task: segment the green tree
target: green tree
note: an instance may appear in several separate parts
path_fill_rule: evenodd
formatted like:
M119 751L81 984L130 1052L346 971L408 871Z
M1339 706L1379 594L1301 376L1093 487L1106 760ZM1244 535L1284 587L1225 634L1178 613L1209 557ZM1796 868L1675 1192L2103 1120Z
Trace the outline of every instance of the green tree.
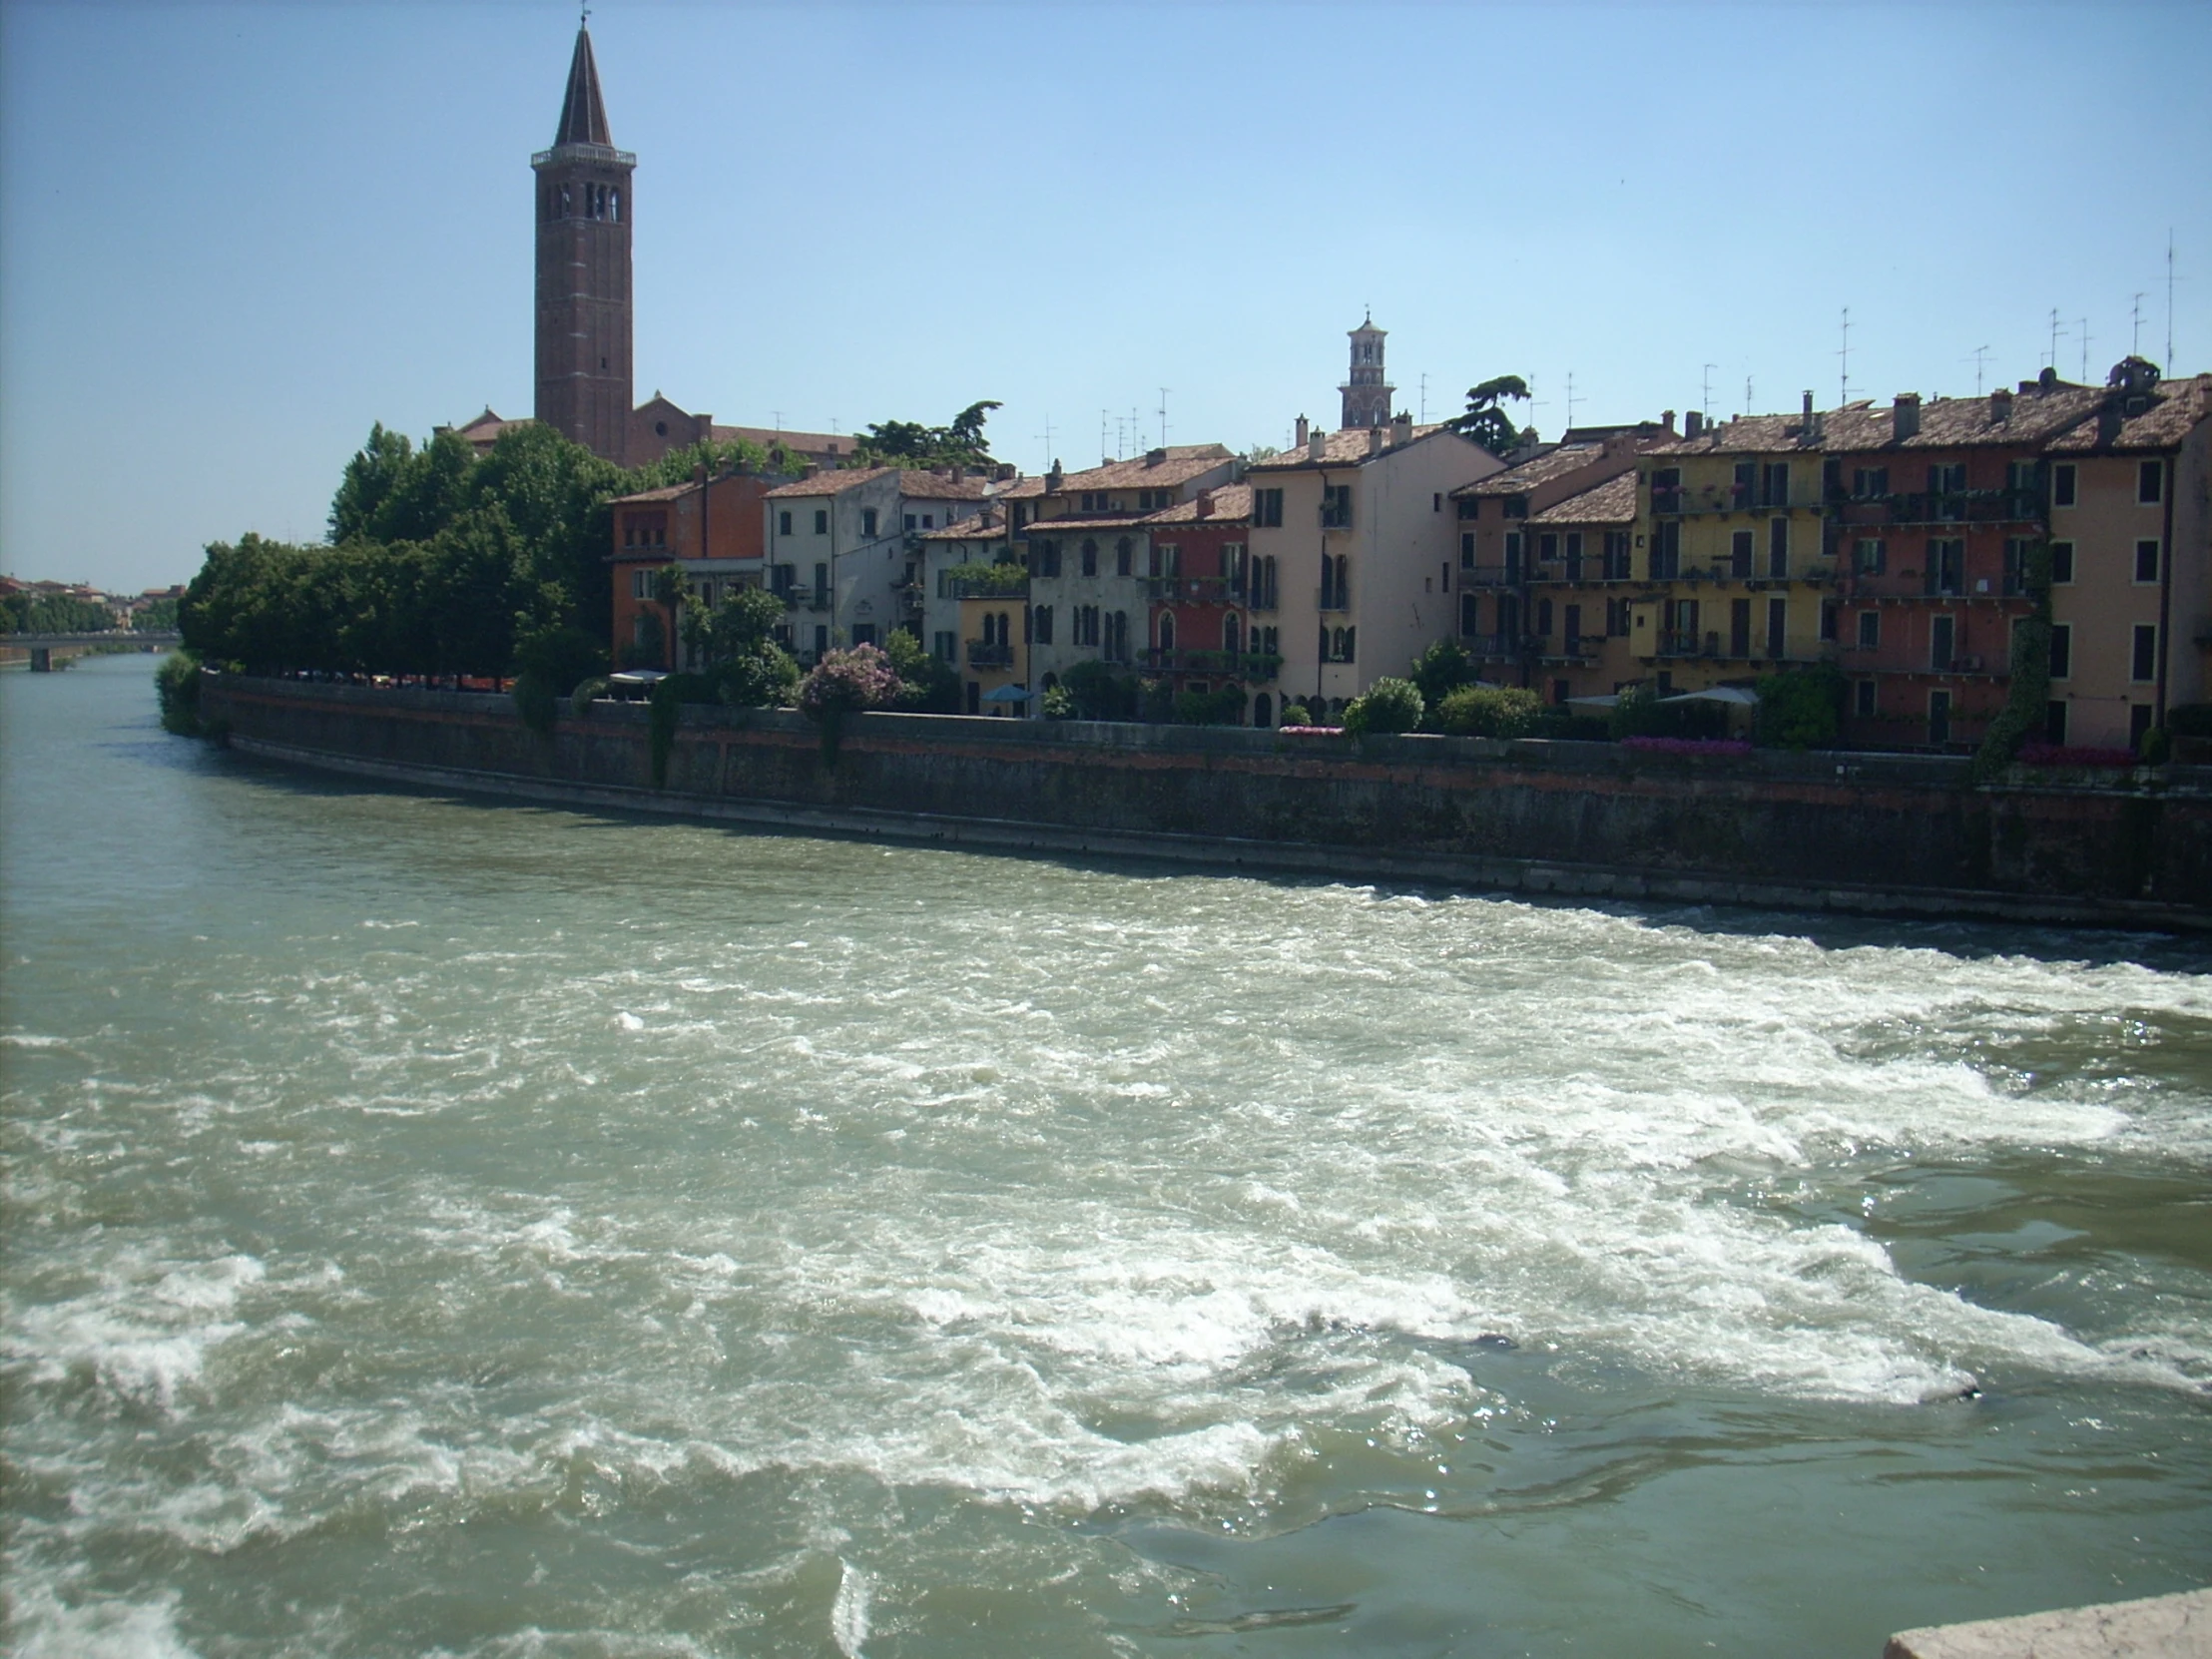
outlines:
M1354 699L1346 708L1343 730L1354 736L1416 731L1425 710L1420 690L1408 680L1391 677L1378 678L1366 694Z
M1527 401L1530 395L1525 379L1516 375L1501 375L1468 388L1466 412L1444 424L1500 458L1519 444L1534 439L1534 428L1517 428L1500 405L1508 400Z
M900 465L919 468L957 465L984 467L992 463L984 428L989 412L1002 406L997 400L978 400L956 414L948 425L936 427L916 422L892 420L870 424L857 441L855 455L859 464Z
M949 714L960 712L960 679L953 668L926 651L917 635L902 627L891 631L884 650L901 683L895 706L907 712Z
M1428 709L1432 712L1454 691L1473 682L1477 678L1471 654L1457 640L1447 638L1435 641L1414 660L1409 677L1419 690Z
M1754 737L1759 746L1800 750L1832 748L1837 740L1846 693L1845 677L1834 664L1823 664L1816 667L1761 677L1755 685L1759 701L1754 719Z
M1447 735L1510 739L1533 735L1543 723L1546 710L1540 695L1531 689L1515 687L1488 687L1465 684L1447 693L1434 713L1435 726Z

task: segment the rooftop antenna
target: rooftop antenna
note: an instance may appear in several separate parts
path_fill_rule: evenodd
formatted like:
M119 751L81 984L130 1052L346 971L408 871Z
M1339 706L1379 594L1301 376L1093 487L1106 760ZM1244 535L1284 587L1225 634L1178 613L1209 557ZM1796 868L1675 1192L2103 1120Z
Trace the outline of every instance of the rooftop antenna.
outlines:
M1849 337L1851 329L1850 307L1845 305L1842 309L1841 328L1841 346L1838 354L1840 358L1840 383L1839 406L1850 403L1848 373L1850 348Z
M1159 388L1161 402L1157 411L1160 419L1161 447L1166 448L1168 432L1167 399L1170 388L1164 387Z
M1419 377L1419 420L1421 424L1426 424L1426 410L1425 395L1426 381L1429 376L1426 372L1422 372Z
M1570 430L1574 424L1574 411L1577 400L1574 390L1574 373L1570 370L1566 376L1566 390L1565 394L1566 412L1566 425Z
M1745 382L1743 414L1748 418L1751 412L1753 403L1753 377L1747 373Z
M2049 365L2055 370L2057 345L2063 331L2060 322L2057 308L2053 307L2050 313L2051 342L2048 357Z
M2089 372L2089 346L2091 337L2087 328L2087 320L2085 316L2078 321L2081 346L2081 382L2087 385Z
M2133 296L2131 311L2131 355L2140 356L2141 299L2146 295L2142 292L2136 292Z
M1118 448L1112 456L1108 456L1106 449L1106 437L1108 418L1108 410L1101 408L1101 438L1100 445L1102 460L1102 464L1108 459L1119 459Z
M1528 400L1531 414L1537 410L1549 406L1547 401L1536 396L1538 385L1538 376L1532 372L1528 377L1529 396Z
M1970 359L1976 368L1976 397L1982 395L1984 383L1984 360L1991 349L1988 345L1976 346L1970 354ZM1969 359L1961 357L1961 362Z
M780 409L772 410L772 417L776 433L780 436L782 429L782 413Z
M2175 267L2173 230L2169 227L2169 238L2166 258L2167 277L2167 305L2166 354L2164 366L2169 373L2173 370L2174 362L2173 329Z
M1045 447L1046 461L1044 471L1049 472L1051 467L1054 429L1048 411L1044 418L1044 429L1042 433L1034 435L1042 441Z
M1719 365L1709 362L1702 365L1703 370L1701 390L1701 419L1710 424L1711 373Z

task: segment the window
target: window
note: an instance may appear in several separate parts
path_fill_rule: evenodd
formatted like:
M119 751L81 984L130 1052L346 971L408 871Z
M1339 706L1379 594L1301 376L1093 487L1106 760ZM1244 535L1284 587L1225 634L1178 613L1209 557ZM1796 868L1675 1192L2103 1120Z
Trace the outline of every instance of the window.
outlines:
M855 623L851 628L853 647L876 644L876 633L874 623Z
M2046 704L2044 741L2056 747L2065 747L2067 740L2067 706L2064 702L2055 700Z
M1533 632L1540 638L1548 640L1552 630L1552 601L1547 597L1538 600L1535 609L1535 624Z
M1762 505L1773 507L1787 507L1790 503L1790 465L1786 462L1767 463L1763 470L1763 492Z
M1352 486L1348 484L1324 486L1321 510L1321 523L1324 528L1349 528L1352 523Z
M2027 592L2028 562L2033 543L2029 538L2006 538L2004 545L2001 590L2004 595L2013 596L2023 595Z
M789 536L793 534L793 513L789 510L781 510L778 514L778 532L780 536Z
M2054 505L2070 507L2076 504L2076 467L2072 462L2055 465L2052 472L2052 500Z
M1932 539L1927 542L1927 563L1924 575L1926 592L1931 595L1956 596L1963 592L1964 543L1962 539Z
M1940 614L1931 618L1929 660L1931 669L1936 672L1948 672L1955 656L1955 618Z
M2071 584L2074 579L2074 544L2070 541L2055 541L2050 544L2051 578L2052 584Z
M1632 602L1626 598L1606 601L1606 637L1626 638L1632 627Z
M1855 683L1855 713L1862 718L1871 718L1877 713L1877 683L1872 680L1862 680Z
M1032 573L1038 577L1056 579L1061 575L1060 558L1060 545L1056 539L1041 539L1033 545L1031 555Z
M1770 659L1778 661L1784 659L1786 646L1787 600L1778 598L1768 600L1767 613L1767 635L1766 654Z
M2134 683L2151 683L2156 677L2157 627L2152 624L2138 624L2133 627L2130 678Z
M1462 532L1460 539L1460 563L1462 568L1472 570L1475 565L1475 555L1476 539L1473 532Z
M631 589L633 600L650 600L654 599L653 586L654 572L649 569L638 569L633 571Z
M1441 512L1441 506L1442 496L1440 492L1432 493L1432 512Z
M817 509L814 515L814 533L819 536L828 534L830 515L828 509Z
M1133 564L1133 543L1130 537L1120 537L1116 543L1116 575L1122 577L1127 577L1132 574Z
M1789 521L1784 518L1775 518L1770 521L1768 544L1769 565L1768 574L1771 579L1786 579L1789 573Z
M830 566L825 563L817 563L814 568L815 572L815 588L818 595L827 596L830 588Z
M1604 533L1604 580L1630 580L1630 535L1624 531L1609 531Z
M1264 488L1254 490L1253 513L1253 523L1255 527L1280 527L1282 523L1283 490L1279 488Z
M1966 469L1964 463L1939 463L1929 466L1929 489L1931 494L1961 494L1966 489Z
M2155 539L2140 539L2135 543L2134 581L2138 583L2156 583L2159 578L2161 543Z
M1852 494L1855 499L1862 500L1880 499L1889 493L1887 467L1855 468Z
M2070 678L2070 624L2058 623L2052 625L2050 632L2050 651L2049 678L2056 682Z
M1180 564L1180 546L1173 544L1161 544L1155 546L1152 553L1152 574L1157 578L1171 581L1180 579L1182 574Z
M1748 579L1752 576L1755 547L1755 536L1752 530L1739 530L1732 533L1731 542L1730 575L1737 579Z
M1579 581L1582 575L1583 535L1579 532L1567 532L1564 537L1565 574L1568 581Z
M902 529L909 534L917 529L917 520L916 515L908 513L903 515Z
M956 660L956 633L952 631L940 631L935 632L933 638L933 655L941 662L949 664Z
M1857 574L1863 576L1883 575L1886 571L1887 559L1886 541L1880 538L1858 538L1854 546L1854 569Z
M2141 504L2159 504L2163 498L2163 462L2156 460L2140 462L2138 471L2137 502Z
M1557 560L1559 552L1559 539L1556 533L1539 533L1537 539L1537 554L1539 561L1547 563Z
M1471 635L1479 632L1479 604L1477 595L1470 592L1463 592L1459 609L1459 628L1461 633Z
M1650 578L1656 580L1672 579L1679 576L1680 551L1680 520L1670 519L1655 526L1653 533L1650 555Z
M1479 500L1471 496L1455 500L1455 516L1461 520L1475 520L1478 516Z
M1864 650L1878 650L1880 645L1881 617L1878 611L1869 610L1858 613L1857 624L1857 648Z
M1823 600L1819 615L1819 637L1821 641L1832 643L1837 641L1839 636L1839 608L1834 601Z
M1581 606L1569 604L1563 608L1563 641L1565 650L1569 655L1579 654L1581 647Z
M862 509L861 518L861 533L863 538L872 539L878 534L878 509L870 507Z
M1087 578L1096 577L1098 570L1098 543L1093 539L1085 538L1080 545L1080 567L1081 575Z
M1240 653L1242 645L1242 635L1239 619L1232 613L1224 618L1222 634L1222 648L1225 653L1233 656Z
M1034 642L1040 644L1053 644L1053 607L1049 605L1034 606L1030 612Z
M1323 610L1349 610L1349 558L1343 555L1325 556L1322 560L1322 582L1319 608Z
M1932 746L1940 747L1948 743L1950 735L1951 693L1946 690L1932 690L1929 695L1929 741Z
M934 513L924 513L921 517L921 527L925 530L933 528ZM950 522L948 517L948 527Z

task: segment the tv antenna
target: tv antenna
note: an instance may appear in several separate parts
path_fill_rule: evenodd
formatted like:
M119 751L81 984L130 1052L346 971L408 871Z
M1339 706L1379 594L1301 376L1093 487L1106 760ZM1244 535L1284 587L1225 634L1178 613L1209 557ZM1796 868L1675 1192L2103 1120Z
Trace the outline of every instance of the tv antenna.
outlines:
M1744 415L1748 418L1752 410L1753 398L1753 377L1747 373L1744 392Z
M2089 346L2091 337L2087 327L2087 317L2078 320L2081 348L2081 373L2082 383L2087 384L2089 372Z
M1967 358L1960 358L1961 361L1972 360L1976 370L1976 397L1983 393L1984 379L1984 361L1991 349L1988 345L1976 346Z
M2164 367L2168 373L2172 372L2174 364L2173 327L2175 271L2174 236L2170 227L2166 258L2167 279L2167 304L2166 355Z
M1841 326L1841 344L1838 354L1840 358L1840 379L1839 406L1850 403L1848 377L1850 346L1849 337L1851 329L1850 307L1845 305L1842 309Z
M1575 395L1573 371L1569 370L1566 376L1565 402L1566 406L1566 424L1568 429L1573 428L1575 406L1578 400Z
M1052 458L1054 429L1048 411L1044 418L1044 429L1042 433L1033 435L1041 439L1045 447L1047 462L1045 470L1049 472Z
M1168 420L1167 399L1170 388L1163 386L1159 388L1160 402L1157 412L1160 420L1161 446L1166 448L1168 433Z
M2134 293L2131 309L2131 355L2140 356L2141 299L2146 295L2141 291Z
M2058 341L2063 332L2057 308L2053 307L2050 313L2051 341L2047 360L2055 373L2055 369Z
M1106 437L1109 414L1107 409L1101 408L1100 447L1103 465L1107 459L1119 459L1118 448L1112 456L1107 455L1106 444Z
M1428 375L1424 370L1419 377L1419 422L1426 425L1425 387Z
M1710 423L1711 379L1712 371L1719 365L1708 362L1702 365L1703 370L1701 388L1701 416L1704 421Z

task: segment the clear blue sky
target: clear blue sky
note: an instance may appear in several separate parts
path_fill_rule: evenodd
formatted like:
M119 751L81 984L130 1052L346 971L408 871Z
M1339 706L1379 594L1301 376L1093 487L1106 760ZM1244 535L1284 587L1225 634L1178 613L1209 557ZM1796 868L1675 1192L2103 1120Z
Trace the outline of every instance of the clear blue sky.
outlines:
M1283 442L1297 413L1333 419L1348 329L1372 302L1405 406L1452 413L1473 379L1517 371L1536 380L1540 430L1588 422L1697 406L1707 368L1713 412L1795 406L1804 387L1836 400L1841 308L1850 306L1852 395L1971 393L1981 345L1990 382L2033 375L2047 358L2056 306L2059 369L2101 371L2126 350L2138 291L2145 354L2164 356L2168 228L2180 273L2172 329L2182 369L2212 363L2212 5L1929 6L661 5L601 0L591 22L616 142L637 153L637 385L728 421L845 429L887 417L941 421L975 397L998 397L997 452L1034 472L1052 451L1078 465L1137 410L1150 443L1166 385L1170 441ZM576 18L567 4L8 4L0 5L0 570L131 588L188 578L210 538L319 535L338 469L376 419L408 431L531 406L531 151L550 141Z

